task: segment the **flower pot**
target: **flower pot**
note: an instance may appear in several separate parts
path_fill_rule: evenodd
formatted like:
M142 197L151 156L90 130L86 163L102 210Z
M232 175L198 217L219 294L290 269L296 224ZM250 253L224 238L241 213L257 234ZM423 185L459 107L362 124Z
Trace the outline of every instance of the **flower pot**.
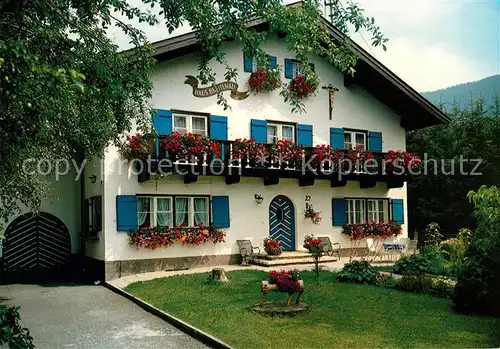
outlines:
M265 252L269 255L274 256L278 256L282 254L282 248L269 248L271 249L266 249Z

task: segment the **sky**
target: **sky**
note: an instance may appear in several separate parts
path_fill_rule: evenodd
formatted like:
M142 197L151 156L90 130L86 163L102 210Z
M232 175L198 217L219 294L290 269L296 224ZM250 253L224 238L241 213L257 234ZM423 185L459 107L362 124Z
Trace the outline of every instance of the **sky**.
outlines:
M500 73L500 0L357 0L367 16L374 17L378 26L389 40L386 52L378 48L372 48L368 45L370 37L365 33L352 34L354 40L419 92L431 91L466 82L477 80ZM154 28L143 24L139 26L144 31L151 43L169 37L168 31L161 24ZM122 49L129 47L125 36L115 29L111 29L109 34ZM190 28L179 28L171 36L187 32ZM137 5L141 0L130 0L131 4ZM288 0L284 3L295 2ZM345 4L348 0L342 0Z

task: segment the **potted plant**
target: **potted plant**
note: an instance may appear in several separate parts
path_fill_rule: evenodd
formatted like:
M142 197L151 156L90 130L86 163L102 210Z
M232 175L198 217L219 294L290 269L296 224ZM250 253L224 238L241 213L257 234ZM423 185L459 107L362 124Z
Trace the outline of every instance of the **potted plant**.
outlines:
M176 132L174 132L162 138L160 145L162 150L168 152L169 156L172 161L184 159L190 162L195 161L202 162L205 155L209 158L214 155L220 158L220 145L206 137L199 134L187 133L189 134L183 134Z
M314 211L314 210L312 206L308 206L304 212L304 217L310 219L311 219L312 223L316 225L317 225L321 222L322 218L320 212Z
M265 251L268 255L277 256L282 254L282 248L279 240L272 238L268 238L264 239L264 249Z
M315 237L314 235L310 234L311 235L306 235L304 239L304 243L303 247L305 248L311 253L315 263L316 277L319 278L319 260L323 254L324 250L324 247L321 241L321 239Z
M296 169L300 169L302 162L304 154L302 147L291 142L287 140L280 140L271 148L271 152L272 160L278 163L280 167L287 167Z
M397 169L402 170L413 170L417 169L420 165L421 161L420 157L414 154L401 150L396 151L394 150L389 150L387 154L385 155L384 160L388 171L393 172Z
M260 68L251 74L248 81L251 90L257 93L265 91L272 91L281 86L281 72L279 68L275 68L271 69L267 68Z
M329 145L325 144L320 144L315 147L313 153L313 157L312 164L319 166L319 165L328 163L328 169L332 169L339 161L343 159L343 152L341 149L337 149L333 148Z
M139 159L145 161L150 154L149 147L149 143L146 137L140 133L136 133L135 135L127 135L126 140L122 142L119 146L119 152L121 156L125 159L131 161L135 159Z
M306 99L313 94L314 94L319 84L318 78L316 74L308 74L306 75L299 75L292 79L289 84L287 88L289 92L290 97L295 98L301 100Z

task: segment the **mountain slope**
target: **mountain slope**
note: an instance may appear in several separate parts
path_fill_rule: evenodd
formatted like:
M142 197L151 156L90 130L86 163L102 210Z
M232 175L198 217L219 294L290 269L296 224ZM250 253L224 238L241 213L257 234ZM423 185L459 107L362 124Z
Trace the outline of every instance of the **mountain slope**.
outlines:
M495 93L500 96L500 75L494 75L475 82L470 82L430 92L424 92L421 94L437 106L442 102L448 111L453 105L456 100L461 108L470 107L471 99L474 101L481 97L485 99L485 103L489 108L493 105L495 97Z

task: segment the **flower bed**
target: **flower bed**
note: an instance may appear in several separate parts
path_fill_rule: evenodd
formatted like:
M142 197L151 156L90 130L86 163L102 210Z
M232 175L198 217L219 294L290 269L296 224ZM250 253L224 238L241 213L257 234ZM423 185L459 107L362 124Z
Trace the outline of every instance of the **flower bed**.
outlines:
M268 151L263 143L258 143L253 139L239 139L239 138L234 141L232 148L231 154L231 158L236 159L240 159L248 163L253 166L258 163L263 163L266 156L268 156Z
M406 169L409 170L413 170L417 169L420 165L421 161L420 157L414 154L405 151L399 150L397 151L393 150L389 150L384 158L386 165L387 169L392 172L397 169L402 170Z
M276 68L272 69L266 68L261 68L252 73L249 78L249 85L251 90L257 92L268 91L272 91L281 86L280 70Z
M272 238L268 238L264 239L264 248L265 252L269 255L281 255L282 253L282 248L280 243L281 242L277 240Z
M365 238L369 238L384 239L393 236L397 236L402 233L402 229L401 225L397 224L392 220L388 222L371 222L360 224L344 224L342 234L346 235L352 240L360 240Z
M298 292L302 291L302 287L299 282L299 272L296 270L273 270L268 273L268 280L270 284L276 284L278 287L280 292L292 294Z
M144 227L128 233L129 237L129 241L131 245L135 245L137 249L141 248L145 248L153 250L159 247L169 247L175 243L181 243L184 245L198 245L208 243L216 244L224 241L226 233L215 227L211 226L206 227L202 226L192 227L167 227L159 226L157 227Z
M215 155L215 156L220 157L220 145L206 137L199 134L194 134L190 133L186 134L182 134L177 132L172 133L163 137L160 144L162 151L166 151L170 153L178 159L196 160L203 160L205 153L208 158Z

